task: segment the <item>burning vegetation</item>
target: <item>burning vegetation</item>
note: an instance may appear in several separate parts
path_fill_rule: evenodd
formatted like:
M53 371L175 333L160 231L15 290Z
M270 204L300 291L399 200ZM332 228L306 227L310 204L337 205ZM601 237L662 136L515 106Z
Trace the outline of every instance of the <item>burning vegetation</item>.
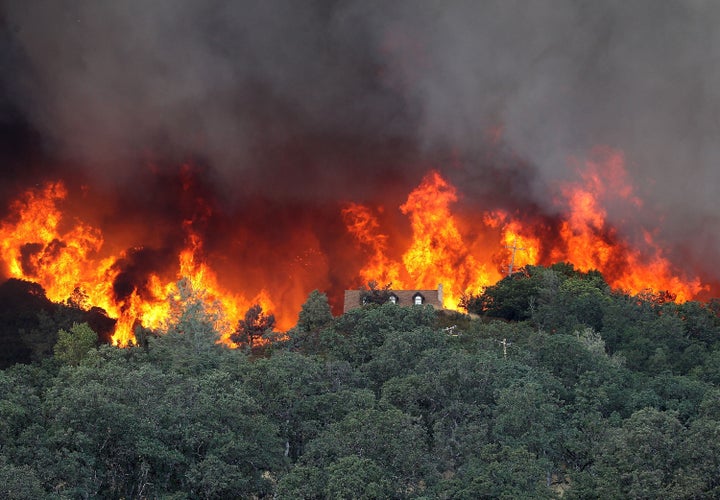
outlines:
M266 250L261 234L256 240L242 221L234 230L232 217L214 212L212 203L198 193L193 170L188 166L181 168L180 196L188 199L189 216L178 221L182 244L170 251L129 239L130 245L115 251L129 235L118 236L91 221L93 206L83 206L83 198L70 204L68 187L59 180L30 188L11 202L8 213L0 225L0 254L7 276L39 283L53 302L72 302L84 308L99 307L118 320L112 342L121 346L133 342L135 326L158 329L167 323L178 280L184 277L215 308L223 343L233 346L234 327L254 304L276 317L279 329L291 327L306 296L320 282L326 284L336 308L343 289L373 281L392 284L395 289L432 289L443 283L445 308L457 310L463 296L477 295L513 270L526 265L547 265L554 262L571 262L580 271L599 270L612 287L634 294L649 290L666 293L676 301L694 300L710 289L699 277L684 275L682 267L670 261L653 238L653 228L614 227L607 222L607 207L623 203L639 211L643 206L626 177L622 153L600 148L578 168L577 182L564 182L557 191L555 214L520 215L519 211L492 208L471 212L463 206L462 194L439 171L431 169L398 207L347 202L334 209L345 225L345 235L329 234L320 227L294 227L282 249ZM217 240L217 221L236 237L251 238L241 246L248 258L232 253L232 244L215 245L213 252L206 251L205 238ZM389 224L381 217L396 208L406 219L406 224ZM350 263L333 239L357 244Z
M598 269L612 286L635 294L646 289L668 292L676 301L710 298L720 290L720 274L711 265L718 248L717 145L718 73L707 62L716 32L718 8L678 5L657 10L651 1L627 4L540 2L522 10L507 2L468 2L418 9L416 2L398 1L389 9L358 2L320 1L310 6L287 2L253 5L223 2L123 2L121 6L72 1L69 6L45 1L40 9L18 0L6 0L0 9L0 176L0 275L39 283L52 300L100 308L117 321L113 343L128 345L137 326L161 329L170 314L169 300L183 277L220 309L222 341L229 345L245 312L255 305L275 317L278 330L289 330L310 290L326 290L335 313L340 313L343 291L373 281L396 288L435 289L442 282L446 308L457 309L463 296L475 295L521 266L568 261L580 270Z

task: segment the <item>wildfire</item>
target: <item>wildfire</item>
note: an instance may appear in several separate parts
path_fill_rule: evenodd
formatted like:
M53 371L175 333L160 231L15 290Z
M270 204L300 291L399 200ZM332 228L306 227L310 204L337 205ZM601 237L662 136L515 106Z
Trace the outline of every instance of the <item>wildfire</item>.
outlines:
M29 190L11 205L12 216L0 224L0 259L6 264L10 277L37 282L43 286L49 299L55 302L65 302L73 296L82 295L81 306L93 306L102 308L117 321L112 340L115 345L125 346L134 340L135 325L153 329L163 328L171 319L172 313L168 298L177 293L176 282L182 277L188 279L194 290L202 291L209 308L215 305L218 322L215 326L221 334L221 341L234 348L230 337L234 327L247 309L254 304L260 304L266 311L274 308L268 293L263 290L251 299L229 292L219 285L215 272L206 265L202 253L202 241L192 230L192 224L186 224L186 247L179 253L177 273L166 278L150 272L141 290L135 287L126 297L118 297L112 288L120 271L117 264L127 256L127 252L106 256L102 255L103 239L101 231L80 221L71 222L68 229L63 229L63 215L59 206L68 194L62 183L55 182L38 189Z
M649 290L668 292L679 301L691 300L705 288L699 278L686 278L676 272L648 231L643 230L642 247L634 247L607 223L607 214L602 204L614 202L618 197L636 209L642 205L626 178L623 154L609 149L597 149L580 171L581 182L564 184L558 204L564 209L557 230L559 237L549 238L542 235L532 221L523 221L503 211L489 211L475 215L473 220L460 225L450 206L458 200L456 189L436 172L430 172L399 209L409 217L413 235L412 242L398 262L387 255L388 236L381 233L379 224L368 208L354 204L346 210L355 217L349 220L349 228L361 243L372 249L369 260L359 273L363 278L392 283L394 288L431 288L440 283L444 285L445 307L455 310L463 293L476 293L500 279L510 268L566 261L583 271L600 270L612 287L634 294ZM494 267L488 262L479 262L473 254L494 255L492 262L502 262ZM478 240L475 232L462 232L459 227L481 227L482 239Z
M358 242L365 258L356 269L334 269L333 255L324 254L322 237L304 226L285 236L285 249L265 261L273 264L258 269L240 269L256 287L237 287L251 293L231 291L211 263L199 226L214 216L209 204L191 196L194 213L181 223L185 245L168 261L166 271L145 272L140 280L118 291L117 284L125 264L143 247L135 247L113 253L101 229L62 212L68 193L62 182L52 182L21 194L10 206L10 215L0 223L0 258L8 276L37 282L45 289L49 300L100 307L117 320L113 343L124 346L132 342L136 325L162 330L173 317L172 299L178 295L176 284L181 277L201 293L213 313L223 343L234 347L229 335L251 305L260 304L265 312L275 314L281 329L291 328L304 299L318 282L341 282L343 289L352 285L347 276L355 274L357 281L391 283L394 289L431 289L443 284L444 306L456 310L463 294L477 294L520 266L566 261L583 271L598 269L612 286L634 294L646 291L668 292L679 301L691 300L705 289L699 278L687 278L674 267L648 230L639 228L637 242L623 238L624 233L610 224L606 207L623 205L638 211L642 206L626 177L623 154L607 149L599 149L579 169L578 181L561 184L555 203L560 216L552 216L539 225L534 218L503 210L464 212L454 209L462 200L455 187L436 171L430 171L397 209L408 219L408 232L381 225L380 217L386 208L347 203L340 214L349 234ZM182 190L192 190L192 171L182 169ZM252 238L252 231L244 231L243 237Z
M566 199L568 215L561 225L560 231L563 245L552 253L554 259L567 260L583 271L599 269L611 286L632 293L638 293L647 289L670 292L679 301L691 300L704 288L699 278L688 279L675 274L670 263L663 255L662 249L655 243L647 230L641 228L643 248L634 247L606 223L607 214L604 205L624 200L631 207L640 208L642 204L633 194L632 186L627 182L622 152L602 148L596 150L581 172L582 183L564 185L562 191Z

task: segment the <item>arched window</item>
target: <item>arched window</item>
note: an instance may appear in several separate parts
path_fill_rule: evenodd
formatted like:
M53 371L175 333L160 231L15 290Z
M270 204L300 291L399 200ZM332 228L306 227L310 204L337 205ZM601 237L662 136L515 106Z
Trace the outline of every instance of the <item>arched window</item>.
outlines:
M398 302L398 298L396 295L392 294L391 294L388 299L388 303L389 302L393 304L397 304Z
M413 301L414 305L422 305L424 301L424 297L420 294L418 293L413 296Z

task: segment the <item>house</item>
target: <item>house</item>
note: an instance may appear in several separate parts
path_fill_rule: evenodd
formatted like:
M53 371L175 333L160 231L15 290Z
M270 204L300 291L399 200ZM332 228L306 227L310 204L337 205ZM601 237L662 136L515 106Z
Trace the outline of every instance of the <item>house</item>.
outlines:
M443 291L442 284L439 284L437 289L429 290L389 290L389 295L388 302L396 304L400 306L425 305L430 305L436 309L443 309ZM346 313L351 310L359 308L363 306L363 294L366 290L345 290L344 295L344 305L343 312Z

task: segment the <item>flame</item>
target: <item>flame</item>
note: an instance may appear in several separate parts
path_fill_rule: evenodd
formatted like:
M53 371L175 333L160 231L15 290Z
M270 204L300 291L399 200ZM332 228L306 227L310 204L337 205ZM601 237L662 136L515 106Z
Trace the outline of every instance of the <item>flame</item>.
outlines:
M79 290L84 296L83 303L102 308L112 317L117 319L112 341L115 345L128 346L134 339L134 328L138 325L153 329L164 328L173 314L167 297L177 294L177 282L182 276L189 280L193 289L201 291L209 307L216 307L214 313L219 319L215 326L221 335L220 341L231 347L236 347L230 338L235 326L246 310L259 303L265 311L272 311L275 307L267 291L262 289L253 299L229 292L219 285L217 275L204 261L201 238L192 230L191 221L186 221L186 247L178 254L178 271L168 279L152 273L147 276L143 292L135 288L127 297L119 299L114 296L113 285L120 271L116 263L127 257L127 252L102 257L103 238L100 230L77 220L66 229L62 229L63 215L58 206L67 197L67 190L61 182L53 182L39 189L30 189L11 205L12 216L0 224L0 259L6 264L9 277L34 281L42 285L48 298L55 302L65 302Z
M518 220L513 220L506 223L503 227L501 240L505 247L510 252L509 261L513 269L518 269L527 265L536 265L539 261L541 243L539 238L525 233L525 230Z
M433 289L442 283L445 308L457 309L463 294L476 294L519 267L566 261L583 271L598 269L612 287L634 294L650 291L665 292L679 302L694 299L707 288L698 277L685 277L666 256L651 230L635 227L635 239L628 239L629 227L611 225L607 207L633 212L643 208L627 178L623 154L607 148L598 148L583 162L576 161L578 180L560 185L555 203L558 215L547 217L504 210L461 211L455 207L463 202L455 187L437 171L430 171L397 209L407 220L407 228L385 227L381 222L388 213L384 206L370 207L351 201L339 212L350 236L358 242L364 256L354 272L357 282L377 281L397 289ZM254 268L242 262L240 271L231 274L212 265L219 260L208 252L202 237L204 224L214 216L212 204L193 194L193 171L187 167L180 169L181 187L188 196L193 213L182 222L184 244L161 271L149 272L122 294L114 289L126 262L143 247L132 247L120 252L111 249L122 246L117 241L108 243L101 229L63 212L69 194L63 182L52 182L27 190L9 206L9 215L0 224L0 260L5 266L5 275L42 284L50 300L100 307L117 320L112 342L120 347L132 343L136 325L162 331L173 318L172 298L178 296L177 281L184 277L202 296L216 320L222 343L235 348L231 338L234 327L252 305L260 303L264 312L276 315L278 329L290 329L307 294L320 283L341 282L340 287L349 289L348 270L333 270L334 261L321 248L329 246L302 222L283 236L282 250ZM236 287L246 293L231 290L228 281L252 284ZM252 231L245 231L235 238L252 241Z
M379 224L369 208L353 203L344 210L349 231L364 245L371 248L370 258L359 274L365 282L373 280L383 283L391 283L395 289L433 289L443 284L444 307L457 309L463 293L477 293L500 278L500 273L478 262L468 249L450 207L457 199L456 190L435 171L431 171L400 208L401 212L409 216L412 230L412 242L402 255L400 260L389 257L386 253L388 249L388 236L379 232Z
M611 286L635 295L648 289L655 291L668 291L679 301L690 300L705 288L699 278L688 279L675 273L671 264L647 230L642 229L642 248L633 246L619 235L617 230L607 224L607 213L603 205L625 201L630 207L639 208L643 205L633 194L632 186L628 183L624 165L623 153L606 148L597 148L581 173L582 183L567 183L562 190L568 207L568 216L562 223L560 229L563 245L552 252L553 258L561 258L573 263L576 268L585 271L596 269L600 271Z
M388 250L388 235L380 233L380 225L375 215L368 207L355 203L351 203L342 210L342 215L349 232L355 236L361 244L370 249L367 264L360 272L360 277L363 283L374 281L384 284L391 283L400 283L404 281L400 277L401 267L399 263L389 258L386 254Z
M384 234L369 208L354 204L345 209L354 216L346 219L349 229L364 246L371 248L370 258L359 274L363 279L390 282L395 289L428 289L443 283L446 308L456 309L462 294L476 294L489 285L493 284L511 269L566 260L582 271L599 270L611 286L631 294L638 294L648 291L667 292L678 301L690 300L709 287L703 286L699 278L687 278L677 272L647 230L642 230L641 246L634 246L607 222L605 205L620 200L633 209L640 209L642 204L627 180L622 153L608 148L597 148L579 172L581 181L563 185L557 202L562 210L555 237L544 235L533 221L524 221L502 210L488 211L473 215L461 223L451 207L458 199L456 189L435 171L429 173L398 209L410 219L412 240L399 262L388 257L389 237ZM493 255L490 260L480 261L475 255ZM475 231L461 230L473 226ZM501 263L494 268L491 263Z
M418 284L417 288L431 289L443 284L444 305L449 308L456 309L464 292L477 293L484 287L494 282L484 265L478 262L468 251L468 246L463 240L454 216L450 210L450 205L458 200L455 188L442 178L438 172L434 171L427 175L418 188L413 191L400 209L404 214L409 215L413 234L412 244L402 256L402 260L413 282Z

